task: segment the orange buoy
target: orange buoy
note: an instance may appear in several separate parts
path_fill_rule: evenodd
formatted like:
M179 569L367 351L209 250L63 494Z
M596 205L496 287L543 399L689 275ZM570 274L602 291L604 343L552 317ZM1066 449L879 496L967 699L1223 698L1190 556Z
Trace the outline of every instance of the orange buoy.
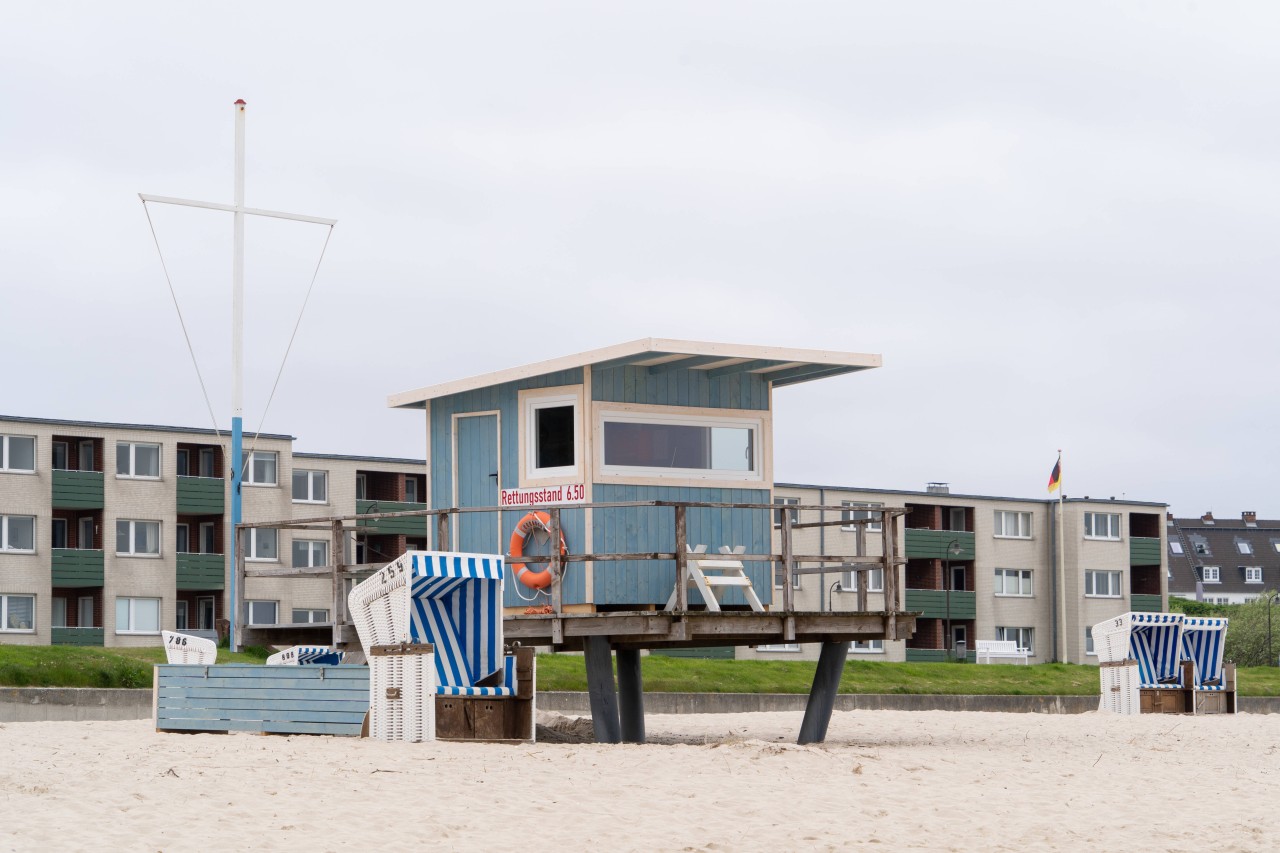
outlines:
M512 533L509 544L509 553L514 559L524 556L524 546L527 538L530 534L539 529L549 532L550 517L548 513L533 511L521 518ZM549 567L539 572L534 572L522 563L517 562L512 565L512 570L520 581L527 586L536 589L543 589L549 586L552 580L552 573ZM559 547L561 555L567 554L567 543L561 530Z

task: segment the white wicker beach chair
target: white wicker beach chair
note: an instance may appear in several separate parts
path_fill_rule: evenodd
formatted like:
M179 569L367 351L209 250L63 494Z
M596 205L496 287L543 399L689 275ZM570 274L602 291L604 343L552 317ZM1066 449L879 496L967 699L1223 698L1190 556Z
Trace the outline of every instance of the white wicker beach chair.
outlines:
M162 631L161 634L166 653L167 663L172 664L186 664L209 665L216 663L217 647L213 641L205 638L168 631Z
M268 657L265 664L269 666L288 665L312 665L335 666L341 664L344 656L342 652L327 646L310 646L298 645L278 652Z

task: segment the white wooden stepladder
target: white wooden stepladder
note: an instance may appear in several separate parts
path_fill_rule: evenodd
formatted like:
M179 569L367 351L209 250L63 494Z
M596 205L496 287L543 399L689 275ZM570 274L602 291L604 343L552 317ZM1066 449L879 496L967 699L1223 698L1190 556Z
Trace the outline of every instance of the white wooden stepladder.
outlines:
M708 611L721 612L721 603L718 590L741 588L752 610L756 612L764 612L764 608L756 593L741 561L733 557L745 553L745 546L720 546L718 555L708 555L702 559L689 559L686 563L688 571L688 586L697 589L702 596ZM706 545L686 546L690 554L703 555L706 551ZM674 590L665 606L664 610L673 610L676 604L678 588Z

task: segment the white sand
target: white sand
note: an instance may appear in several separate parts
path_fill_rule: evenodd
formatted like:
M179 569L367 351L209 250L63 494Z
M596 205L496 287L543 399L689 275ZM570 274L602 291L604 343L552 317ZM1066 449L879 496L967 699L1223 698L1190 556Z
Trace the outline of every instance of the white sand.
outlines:
M0 728L0 849L186 850L255 849L336 850L350 847L461 850L839 850L851 848L997 851L1076 850L1263 851L1280 847L1280 821L1274 801L1280 782L1280 714L1198 717L862 711L835 714L825 746L794 746L800 714L649 716L648 734L682 743L643 746L434 744L400 745L333 737L156 734L148 722L7 723Z

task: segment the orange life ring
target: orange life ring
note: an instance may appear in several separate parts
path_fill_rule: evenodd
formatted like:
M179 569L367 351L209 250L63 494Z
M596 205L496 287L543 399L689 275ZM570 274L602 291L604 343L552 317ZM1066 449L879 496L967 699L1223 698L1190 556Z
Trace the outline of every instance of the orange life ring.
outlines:
M509 544L509 553L514 559L523 556L526 538L535 531L540 529L549 531L550 517L549 513L533 511L525 515L517 524L512 533ZM551 585L552 577L550 566L539 572L534 572L522 563L517 562L512 565L512 570L518 579L527 586L536 589L543 589ZM560 535L560 555L567 555L567 546L562 529Z

